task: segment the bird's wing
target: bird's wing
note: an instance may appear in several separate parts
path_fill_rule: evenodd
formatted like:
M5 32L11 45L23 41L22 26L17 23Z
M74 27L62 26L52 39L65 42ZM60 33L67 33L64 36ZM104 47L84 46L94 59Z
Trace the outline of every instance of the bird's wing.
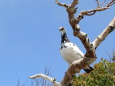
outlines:
M78 55L80 55L83 59L84 55L83 52L76 46L75 45L74 49Z

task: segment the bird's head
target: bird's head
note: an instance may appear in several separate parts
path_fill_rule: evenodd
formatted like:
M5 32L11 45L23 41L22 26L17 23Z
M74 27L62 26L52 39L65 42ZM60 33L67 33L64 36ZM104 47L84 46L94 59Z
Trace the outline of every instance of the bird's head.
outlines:
M66 32L65 28L64 27L60 27L59 30L62 34Z

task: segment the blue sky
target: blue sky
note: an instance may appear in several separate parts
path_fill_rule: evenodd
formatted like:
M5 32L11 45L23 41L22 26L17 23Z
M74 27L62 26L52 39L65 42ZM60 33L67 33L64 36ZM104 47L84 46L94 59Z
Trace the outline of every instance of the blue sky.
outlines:
M69 39L80 47L80 48L85 54L85 50L82 44L79 40L79 39L73 36L72 34L72 30L68 22L68 17L66 12L64 8L57 5L54 0L0 0L0 86L16 86L19 78L21 83L28 83L32 81L27 77L34 74L41 73L43 73L45 66L50 67L51 65L51 69L50 71L52 76L56 78L58 81L62 80L64 74L68 67L68 64L64 61L60 55L59 51L60 43L60 34L58 30L58 28L62 26L66 28ZM87 33L91 41L93 41L103 30L109 23L115 15L115 5L109 9L105 11L101 12L98 12L96 15L87 17L86 15L83 20L80 23L81 30ZM98 62L102 56L103 57L107 59L108 59L106 52L111 53L112 49L115 49L115 32L112 32L106 39L98 48L96 52L97 52L97 56L98 58L94 63ZM85 1L81 0L79 6L78 4L79 8L77 14L81 11L84 10L88 10L94 8L96 8L96 4L95 0L89 0ZM65 2L69 4L72 0L61 0L59 1Z

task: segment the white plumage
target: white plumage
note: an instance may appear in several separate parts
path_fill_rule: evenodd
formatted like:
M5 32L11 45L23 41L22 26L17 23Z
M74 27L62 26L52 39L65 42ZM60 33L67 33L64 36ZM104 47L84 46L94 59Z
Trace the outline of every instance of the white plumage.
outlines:
M84 55L82 51L77 47L78 46L69 41L68 37L67 39L66 30L65 31L64 27L60 27L61 37L61 43L60 52L63 58L69 65L76 60L78 60L84 57ZM93 69L93 68L89 66L84 69L87 73L90 73Z
M62 47L64 48L60 49L60 52L62 56L64 59L65 60L70 64L74 61L79 59L83 58L84 55L76 45L70 42L68 42L66 43L61 45L61 47Z

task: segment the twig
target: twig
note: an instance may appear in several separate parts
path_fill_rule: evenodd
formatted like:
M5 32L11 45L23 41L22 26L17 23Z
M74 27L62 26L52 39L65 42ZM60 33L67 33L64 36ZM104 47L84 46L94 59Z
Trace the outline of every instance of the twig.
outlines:
M99 2L100 1L96 0L98 7L100 6Z
M64 3L61 3L57 0L55 1L57 5L58 4L60 6L64 6L62 7L68 8L70 6Z
M113 5L114 3L115 5L115 0L113 0L107 4L107 7L109 7Z
M79 16L74 19L74 20L76 23L77 25L79 23L81 19L83 19L84 16L91 16L95 14L97 12L103 11L110 8L110 5L111 7L114 3L115 5L115 0L113 0L106 5L104 6L99 6L105 3L107 1L105 0L101 3L97 0L96 0L98 5L96 9L94 9L86 11L80 11L82 12L78 15Z
M103 4L107 1L105 0L101 3L97 0L96 0L98 7L97 5L98 8Z
M100 2L100 6L106 2L106 0L104 0L101 4Z

